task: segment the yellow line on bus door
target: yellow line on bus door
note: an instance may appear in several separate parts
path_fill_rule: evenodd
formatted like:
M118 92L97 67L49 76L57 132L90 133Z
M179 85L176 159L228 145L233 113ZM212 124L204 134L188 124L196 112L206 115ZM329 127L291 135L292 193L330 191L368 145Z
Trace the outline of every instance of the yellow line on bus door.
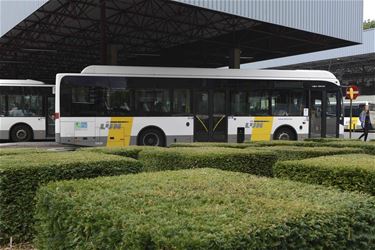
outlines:
M251 141L270 141L273 122L273 117L255 117L254 122L252 125L252 128Z

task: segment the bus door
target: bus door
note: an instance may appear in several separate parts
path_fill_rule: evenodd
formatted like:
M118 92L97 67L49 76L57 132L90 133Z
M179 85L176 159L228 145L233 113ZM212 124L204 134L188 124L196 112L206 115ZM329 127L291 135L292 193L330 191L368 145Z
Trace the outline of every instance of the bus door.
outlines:
M310 133L309 137L311 138L315 138L324 137L323 134L323 125L322 127L324 111L323 110L324 105L323 104L323 91L321 90L310 90L309 93L310 96L309 101L309 105L310 127Z
M341 104L339 94L337 91L327 91L326 96L325 110L326 118L326 137L338 137L339 135L340 113L341 115L340 109L341 111Z
M55 120L54 116L55 110L55 97L53 96L47 96L47 103L46 122L46 136L47 138L52 137L54 137L55 133Z
M200 90L195 90L194 93L194 108L195 112L194 123L194 141L201 142L227 142L227 130L226 101L226 91Z

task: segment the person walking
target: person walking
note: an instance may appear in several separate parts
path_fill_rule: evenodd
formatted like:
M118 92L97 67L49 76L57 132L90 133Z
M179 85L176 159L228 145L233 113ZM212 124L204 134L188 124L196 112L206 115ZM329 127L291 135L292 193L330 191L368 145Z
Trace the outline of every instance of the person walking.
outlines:
M357 139L362 139L360 138L364 137L364 141L367 141L368 133L370 129L371 123L370 124L370 119L369 106L367 105L365 105L362 112L360 114L359 119L361 123L361 127L363 128L363 134Z

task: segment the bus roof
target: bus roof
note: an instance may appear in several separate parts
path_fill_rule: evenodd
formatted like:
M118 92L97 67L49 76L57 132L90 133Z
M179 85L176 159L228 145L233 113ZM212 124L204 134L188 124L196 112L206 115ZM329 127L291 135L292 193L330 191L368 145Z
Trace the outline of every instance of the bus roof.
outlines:
M284 80L293 80L326 81L333 83L339 86L339 82L333 74L327 71L315 70L263 70L241 69L223 69L201 68L188 68L166 67L148 67L126 66L107 66L93 65L87 67L82 70L81 74L120 75L144 77L150 77L154 76L163 77L175 77L198 78L220 78L243 79L261 79Z
M43 82L29 79L0 79L0 86L36 86L40 85L45 86L54 86L52 85L48 85Z

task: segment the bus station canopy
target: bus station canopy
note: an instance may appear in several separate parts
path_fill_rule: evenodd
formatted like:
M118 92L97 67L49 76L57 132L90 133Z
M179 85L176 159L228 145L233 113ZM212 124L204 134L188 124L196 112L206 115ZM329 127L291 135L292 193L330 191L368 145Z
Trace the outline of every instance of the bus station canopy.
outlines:
M31 78L53 83L56 73L71 72L79 72L88 65L105 64L150 66L206 67L210 68L227 66L236 54L240 59L240 63L246 63L357 44L355 42L245 17L191 5L181 2L166 0L53 0L46 3L0 38L0 78Z

